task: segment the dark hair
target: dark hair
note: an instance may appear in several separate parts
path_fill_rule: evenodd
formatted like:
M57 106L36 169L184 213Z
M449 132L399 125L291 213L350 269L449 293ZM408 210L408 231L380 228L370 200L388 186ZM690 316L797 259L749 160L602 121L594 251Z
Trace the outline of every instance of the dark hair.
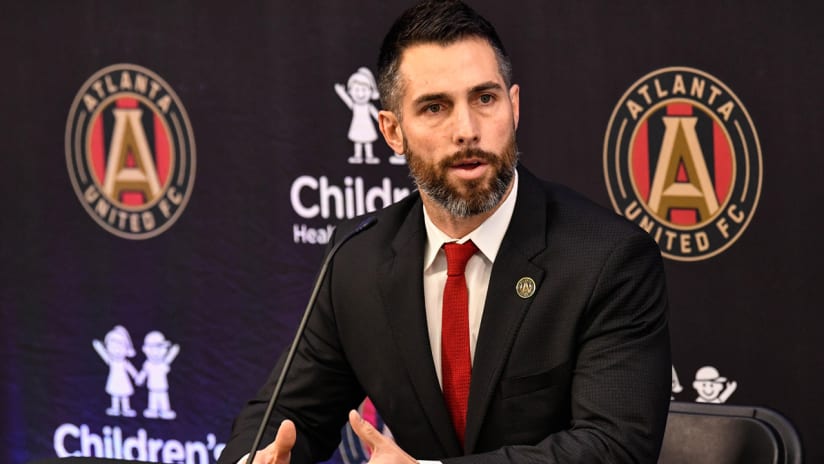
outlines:
M405 11L395 22L383 40L378 59L378 77L377 81L382 107L399 114L399 98L402 91L399 76L400 59L404 50L410 46L423 43L435 43L441 45L449 45L465 38L474 37L485 39L494 50L501 75L507 87L511 86L511 63L503 45L492 24L464 3L457 0L427 0Z

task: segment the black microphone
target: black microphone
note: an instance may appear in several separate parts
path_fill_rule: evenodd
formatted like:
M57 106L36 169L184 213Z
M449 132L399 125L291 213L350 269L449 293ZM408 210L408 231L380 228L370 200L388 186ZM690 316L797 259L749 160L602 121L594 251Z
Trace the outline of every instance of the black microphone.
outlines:
M298 328L291 346L286 357L277 382L269 402L255 439L252 445L246 464L252 464L270 418L298 346L306 327L328 267L332 259L343 244L356 235L374 225L378 221L373 215L364 219L355 229L334 245L327 255L320 270L302 319Z

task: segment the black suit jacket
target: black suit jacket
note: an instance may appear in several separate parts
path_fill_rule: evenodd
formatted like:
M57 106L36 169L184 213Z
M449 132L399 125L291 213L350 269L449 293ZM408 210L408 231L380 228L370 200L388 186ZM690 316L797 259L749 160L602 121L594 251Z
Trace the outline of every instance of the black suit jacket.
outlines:
M416 459L439 459L450 462L576 462L655 462L663 435L671 386L671 375L665 282L659 250L647 233L613 213L560 186L543 182L519 167L519 190L513 216L494 263L474 358L464 450L460 446L445 405L432 360L425 317L422 282L425 230L420 197L416 194L377 213L377 224L346 243L335 257L278 404L265 443L270 443L281 417L295 420L299 438L293 453L293 464L325 460L337 445L347 412L369 396L401 447ZM221 462L234 462L248 450L279 371L278 365L257 399L250 402L238 417ZM518 296L515 286L521 277L530 277L538 284L535 294L526 300ZM342 237L358 222L348 221L339 226L335 235Z

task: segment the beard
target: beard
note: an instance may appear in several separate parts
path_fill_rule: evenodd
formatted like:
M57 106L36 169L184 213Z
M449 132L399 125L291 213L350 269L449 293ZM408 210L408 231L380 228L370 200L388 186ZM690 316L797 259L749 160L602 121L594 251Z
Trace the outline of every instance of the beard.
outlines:
M452 217L465 218L489 212L499 204L511 184L518 158L517 148L513 132L509 141L500 154L489 152L476 148L470 148L458 151L437 163L428 163L412 152L404 139L404 149L412 178L421 192L425 194L446 210ZM491 176L468 181L458 181L457 186L447 178L449 168L459 162L468 159L481 160L491 168Z

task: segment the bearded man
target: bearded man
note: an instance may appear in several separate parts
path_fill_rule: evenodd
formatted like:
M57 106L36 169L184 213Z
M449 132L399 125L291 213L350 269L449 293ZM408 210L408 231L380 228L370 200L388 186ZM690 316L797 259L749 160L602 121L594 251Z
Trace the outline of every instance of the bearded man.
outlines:
M460 1L425 2L406 11L394 24L385 39L379 57L378 82L384 110L379 113L380 130L391 149L404 154L419 192L375 214L377 224L352 238L335 257L269 425L265 448L256 455L255 463L308 463L326 460L337 445L347 414L352 428L372 450L370 463L415 462L419 459L456 463L656 463L665 425L670 392L670 359L665 282L659 250L650 237L636 226L564 187L539 180L519 164L515 136L519 120L519 86L512 84L510 60L492 25ZM269 382L241 413L220 463L236 463L250 447L281 366L277 366ZM368 395L395 437L384 437L352 411ZM346 236L361 220L339 224L335 239Z

